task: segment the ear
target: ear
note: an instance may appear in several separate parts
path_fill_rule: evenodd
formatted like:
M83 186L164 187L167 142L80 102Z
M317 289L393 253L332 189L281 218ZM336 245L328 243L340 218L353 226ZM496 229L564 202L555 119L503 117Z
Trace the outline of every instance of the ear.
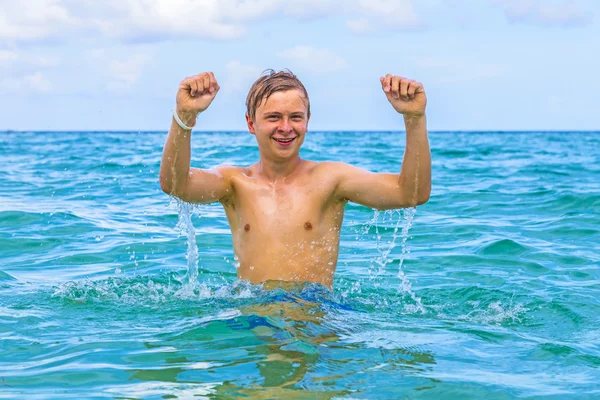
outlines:
M254 122L251 117L247 114L245 116L249 132L254 135L255 133L255 129Z

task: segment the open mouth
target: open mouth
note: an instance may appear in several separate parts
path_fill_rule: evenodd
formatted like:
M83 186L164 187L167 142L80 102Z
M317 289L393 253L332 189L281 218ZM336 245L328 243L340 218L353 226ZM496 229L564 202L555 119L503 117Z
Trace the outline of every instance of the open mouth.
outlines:
M281 146L288 147L286 146L290 146L297 137L292 137L294 138L271 138L275 141Z

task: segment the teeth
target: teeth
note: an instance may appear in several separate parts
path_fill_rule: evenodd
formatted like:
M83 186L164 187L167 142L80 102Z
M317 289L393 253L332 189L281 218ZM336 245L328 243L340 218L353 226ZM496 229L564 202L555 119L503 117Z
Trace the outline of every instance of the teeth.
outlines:
M291 139L274 139L279 142L288 143L292 141L293 140L295 139L293 138Z

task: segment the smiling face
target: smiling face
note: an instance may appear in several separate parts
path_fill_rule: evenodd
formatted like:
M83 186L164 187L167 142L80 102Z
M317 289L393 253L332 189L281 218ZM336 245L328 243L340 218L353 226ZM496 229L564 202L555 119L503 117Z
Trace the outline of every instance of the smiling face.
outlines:
M300 90L277 91L259 105L254 118L246 115L249 132L256 136L261 156L276 161L281 161L297 157L307 131L309 118L308 113L307 100Z

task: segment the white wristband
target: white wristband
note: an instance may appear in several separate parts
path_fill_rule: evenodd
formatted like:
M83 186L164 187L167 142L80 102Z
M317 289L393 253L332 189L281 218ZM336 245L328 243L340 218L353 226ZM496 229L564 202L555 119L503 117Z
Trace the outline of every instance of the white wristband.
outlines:
M173 111L173 116L175 120L180 127L185 130L191 131L193 128L194 127L189 127L182 122L177 113L176 108Z

